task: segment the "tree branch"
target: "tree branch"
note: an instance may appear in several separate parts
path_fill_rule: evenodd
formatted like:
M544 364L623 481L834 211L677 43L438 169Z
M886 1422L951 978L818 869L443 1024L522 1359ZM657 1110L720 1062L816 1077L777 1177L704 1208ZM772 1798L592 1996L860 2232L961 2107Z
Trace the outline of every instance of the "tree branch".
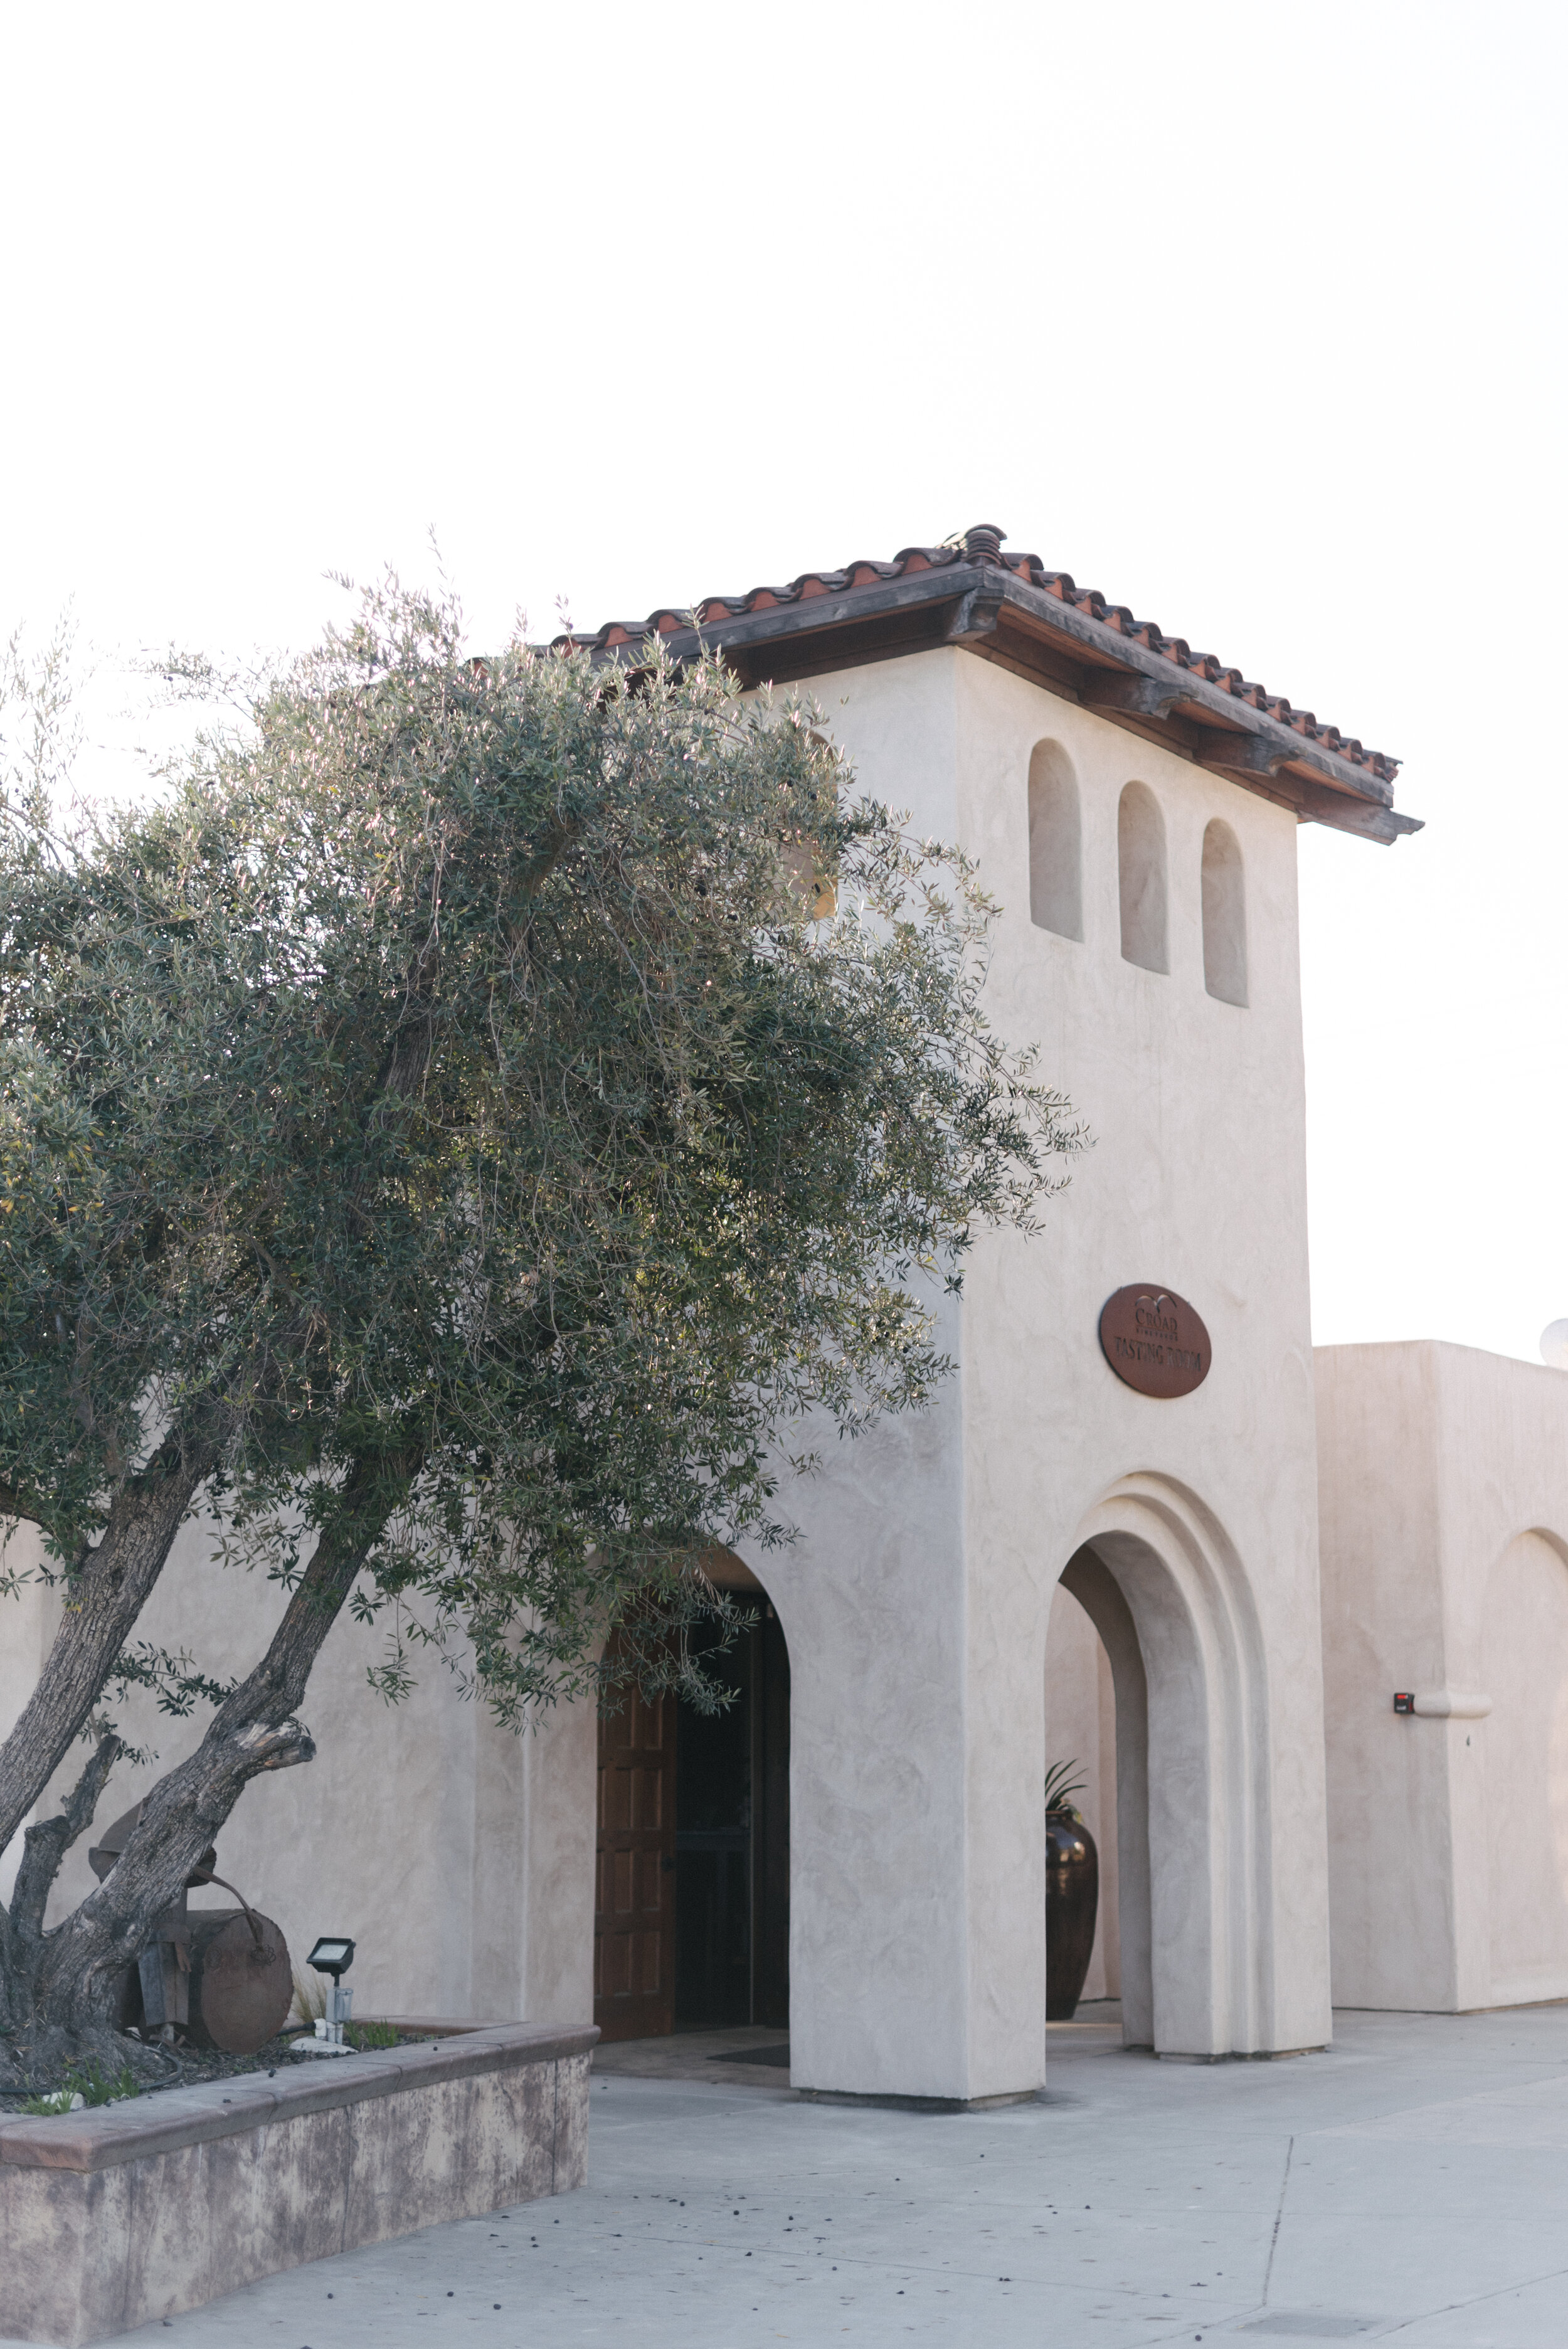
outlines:
M10 1922L18 1940L35 1943L41 1935L48 1896L65 1855L91 1821L112 1769L125 1750L123 1741L111 1730L103 1734L60 1814L26 1828L24 1856L18 1872L10 1911Z
M83 2023L102 2016L119 1971L139 1955L151 1920L176 1899L186 1878L222 1827L253 1777L314 1759L315 1744L295 1715L318 1654L383 1526L406 1496L419 1464L412 1458L392 1467L383 1461L357 1464L346 1482L337 1519L325 1527L261 1662L219 1707L198 1750L160 1781L142 1804L140 1817L107 1881L51 1934L38 1980L39 1999L62 1994Z
M0 1483L0 1518L36 1524L47 1530L52 1522L50 1515L42 1500L36 1495L7 1484Z
M33 1694L0 1750L0 1849L9 1843L98 1703L101 1691L160 1574L194 1493L216 1464L222 1447L215 1434L197 1440L170 1434L145 1469L116 1495L100 1538L72 1581L65 1613Z

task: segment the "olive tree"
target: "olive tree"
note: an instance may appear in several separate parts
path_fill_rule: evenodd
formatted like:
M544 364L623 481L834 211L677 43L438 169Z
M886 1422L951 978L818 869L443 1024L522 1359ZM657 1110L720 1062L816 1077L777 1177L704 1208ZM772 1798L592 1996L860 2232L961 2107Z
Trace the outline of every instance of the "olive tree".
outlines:
M36 1525L64 1606L36 1688L0 1749L0 1848L15 1837L79 1740L86 1764L59 1812L28 1824L13 1900L0 1915L0 2082L107 2044L122 1977L251 1778L313 1757L301 1708L321 1645L346 1607L401 1627L370 1677L396 1699L422 1643L447 1653L505 1722L623 1671L705 1691L681 1635L698 1612L729 1606L702 1578L706 1547L789 1538L780 1471L809 1465L813 1433L923 1405L944 1373L932 1309L984 1222L1031 1228L1077 1138L1064 1102L989 1031L980 1003L991 909L967 864L862 797L799 706L738 699L717 662L623 671L519 641L473 659L456 608L387 584L312 656L253 691L242 719L212 726L146 804L57 832L40 796L12 789L0 842L0 1515ZM178 1529L196 1507L222 1520L215 1551L263 1565L279 1588L271 1641L242 1675L222 1682L135 1636ZM120 1755L117 1695L139 1682L172 1713L211 1708L196 1748L159 1779L119 1864L75 1911L45 1929L50 1887Z

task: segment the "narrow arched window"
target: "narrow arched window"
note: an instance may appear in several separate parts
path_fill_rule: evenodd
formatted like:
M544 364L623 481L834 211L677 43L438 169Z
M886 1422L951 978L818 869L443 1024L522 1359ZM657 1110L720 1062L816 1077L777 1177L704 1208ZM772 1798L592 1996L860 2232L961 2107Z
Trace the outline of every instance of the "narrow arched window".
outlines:
M836 880L821 870L819 841L814 833L803 828L787 833L782 844L780 859L801 912L810 920L827 919L837 912ZM812 730L810 741L831 753L833 747L823 735Z
M1083 938L1082 912L1080 805L1076 776L1067 753L1057 742L1041 741L1032 752L1028 774L1028 825L1031 919L1036 926L1078 941Z
M1244 1008L1248 1001L1243 870L1240 847L1230 825L1216 818L1204 828L1202 860L1202 900L1205 986L1211 997Z
M1165 828L1160 807L1152 792L1142 782L1131 781L1123 788L1119 807L1118 835L1121 953L1124 959L1152 971L1166 973L1169 969Z

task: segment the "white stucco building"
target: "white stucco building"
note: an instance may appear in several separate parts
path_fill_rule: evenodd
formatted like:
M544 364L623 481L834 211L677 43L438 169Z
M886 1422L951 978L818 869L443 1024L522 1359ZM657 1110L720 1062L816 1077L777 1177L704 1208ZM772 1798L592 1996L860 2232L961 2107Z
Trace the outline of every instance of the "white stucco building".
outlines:
M1568 1995L1568 1374L1425 1343L1311 1352L1295 834L1315 820L1387 843L1415 826L1392 811L1393 764L975 529L964 542L704 605L699 624L748 689L770 679L813 693L861 785L971 853L1002 906L987 1009L1003 1032L1031 1040L1095 1137L1037 1239L986 1238L943 1332L959 1368L932 1412L881 1427L791 1495L799 1542L728 1571L758 1585L760 1621L742 1661L747 1697L723 1730L640 1710L603 1730L578 1710L513 1741L436 1681L392 1713L364 1688L365 1633L339 1626L311 1691L317 1764L252 1789L222 1841L223 1867L304 1945L326 1928L356 1934L361 2009L580 2019L593 2004L611 2032L727 2019L787 2023L794 2083L820 2093L975 2102L1033 2094L1045 2077L1043 1770L1074 1754L1102 1853L1100 1929L1088 1993L1119 1995L1128 2042L1186 2058L1262 2055L1323 2045L1338 2003L1449 2008ZM190 1526L145 1629L209 1664L253 1651L273 1594L223 1576ZM1185 1394L1142 1392L1113 1371L1098 1332L1106 1299L1129 1284L1194 1307L1212 1348L1206 1376ZM19 1705L51 1623L37 1598L0 1621L0 1726ZM671 611L589 639L603 658L631 658L649 629L688 647L691 616ZM61 1897L87 1889L78 1854Z

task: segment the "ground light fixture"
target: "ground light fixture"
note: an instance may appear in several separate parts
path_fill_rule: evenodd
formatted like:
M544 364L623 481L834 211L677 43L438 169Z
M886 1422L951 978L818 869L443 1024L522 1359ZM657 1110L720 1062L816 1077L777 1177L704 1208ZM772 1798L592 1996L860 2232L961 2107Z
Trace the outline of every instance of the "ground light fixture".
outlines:
M328 1974L332 1979L325 2016L316 2026L317 2034L334 2044L344 2044L345 2027L350 2019L353 1991L343 1986L341 1978L354 1961L356 1944L352 1938L327 1934L317 1939L305 1962L317 1971Z

